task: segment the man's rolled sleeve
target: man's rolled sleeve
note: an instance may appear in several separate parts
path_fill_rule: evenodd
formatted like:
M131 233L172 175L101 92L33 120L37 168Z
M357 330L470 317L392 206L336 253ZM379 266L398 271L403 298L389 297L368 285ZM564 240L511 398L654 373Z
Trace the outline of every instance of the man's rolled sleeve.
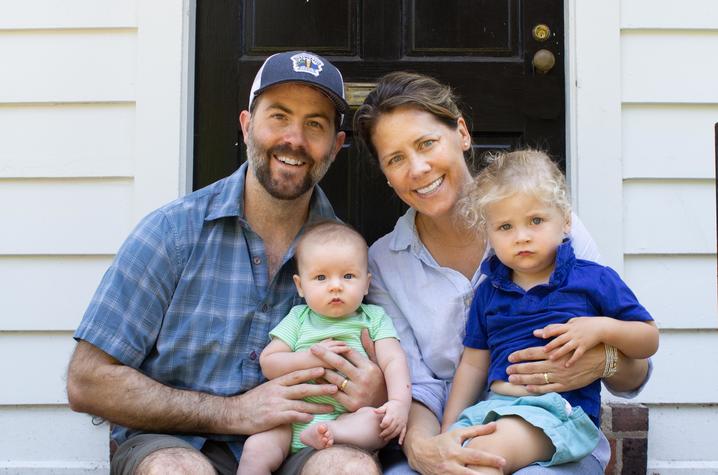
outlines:
M119 250L112 264L103 277L74 336L78 340L84 340L92 344L124 364L135 368L139 367L153 346L162 325L162 321L176 285L178 254L175 232L162 212L156 211L141 221Z

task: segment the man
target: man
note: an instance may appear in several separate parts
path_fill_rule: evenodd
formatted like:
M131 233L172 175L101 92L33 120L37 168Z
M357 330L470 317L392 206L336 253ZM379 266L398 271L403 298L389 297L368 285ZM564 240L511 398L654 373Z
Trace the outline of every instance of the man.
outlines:
M317 353L329 369L317 368L296 372L263 384L258 356L268 339L268 333L298 300L292 280L293 243L306 222L335 217L325 195L316 185L334 160L346 137L338 128L346 108L341 73L325 59L307 52L278 53L265 61L252 86L248 108L239 117L248 152L248 162L229 177L160 208L145 218L127 239L101 283L74 337L79 340L68 371L68 397L73 410L99 415L114 423L113 438L119 445L112 461L112 473L234 473L245 436L293 421L308 422L315 413L330 412L331 408L302 401L309 395L332 395L352 411L366 405L379 405L384 392L382 375L377 366L357 353L348 354L348 360L321 350ZM369 455L349 448L331 448L312 455L307 467L342 467L347 473L370 472L376 464ZM292 460L290 472L304 460ZM327 384L307 383L322 377Z

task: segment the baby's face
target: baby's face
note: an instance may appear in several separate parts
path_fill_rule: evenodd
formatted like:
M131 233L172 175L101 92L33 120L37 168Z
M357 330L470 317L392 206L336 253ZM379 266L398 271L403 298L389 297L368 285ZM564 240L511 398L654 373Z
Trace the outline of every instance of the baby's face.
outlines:
M556 251L570 228L570 224L559 208L543 201L534 196L520 193L515 194L489 205L487 209L487 233L489 241L501 262L513 270L514 274L540 281L547 281L554 268Z
M318 244L305 243L303 247L301 257L298 263L299 274L294 276L294 281L300 296L304 297L308 306L313 310L321 315L328 317L343 317L355 312L368 292L370 277L367 270L367 251L354 244L345 242L330 242Z

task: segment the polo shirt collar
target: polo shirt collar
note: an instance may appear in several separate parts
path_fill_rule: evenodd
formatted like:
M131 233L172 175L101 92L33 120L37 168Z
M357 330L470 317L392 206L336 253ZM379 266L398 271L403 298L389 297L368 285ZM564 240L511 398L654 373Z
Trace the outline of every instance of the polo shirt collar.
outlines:
M227 217L237 217L244 220L244 191L248 162L244 162L238 170L228 177L209 187L217 187L210 199L208 211L205 222ZM331 204L323 191L318 185L314 187L310 203L308 223L324 219L335 219L335 215Z
M548 283L542 286L552 289L562 284L573 266L576 260L570 239L566 237L557 249L555 265L555 268L550 277ZM504 265L495 254L481 264L481 272L486 275L491 282L493 286L505 290L515 290L519 287L511 280L511 269Z

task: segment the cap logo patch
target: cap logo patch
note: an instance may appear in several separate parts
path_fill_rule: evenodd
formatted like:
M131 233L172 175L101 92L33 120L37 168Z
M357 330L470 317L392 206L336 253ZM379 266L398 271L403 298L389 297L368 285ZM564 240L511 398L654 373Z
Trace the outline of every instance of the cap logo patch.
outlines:
M313 55L305 53L300 53L291 57L293 64L293 68L295 72L302 72L311 74L317 77L322 70L324 63L320 59Z

